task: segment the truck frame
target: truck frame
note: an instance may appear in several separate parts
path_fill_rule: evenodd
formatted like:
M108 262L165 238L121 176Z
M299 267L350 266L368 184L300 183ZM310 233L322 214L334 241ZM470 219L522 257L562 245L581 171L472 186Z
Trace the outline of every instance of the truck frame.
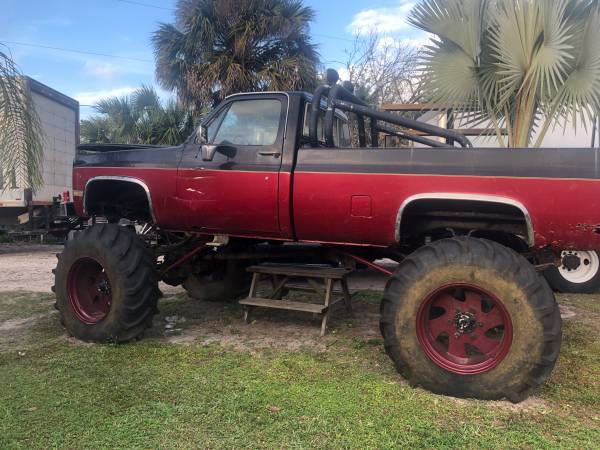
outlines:
M124 342L138 337L151 325L160 294L157 281L184 286L191 297L216 301L236 298L248 292L247 266L267 261L323 263L348 266L358 261L386 272L373 261L386 256L400 263L391 275L382 300L380 326L387 351L399 372L413 384L447 395L520 401L549 376L560 352L561 318L553 293L537 270L562 263L560 253L564 249L600 250L600 166L597 149L513 149L473 148L465 135L367 107L333 71L328 71L328 82L313 92L269 92L236 94L226 98L183 145L171 148L128 145L80 145L73 170L74 209L84 225L68 239L55 271L56 306L67 331L82 340ZM379 148L381 134L391 135L429 147ZM352 146L351 122L356 131L357 148Z

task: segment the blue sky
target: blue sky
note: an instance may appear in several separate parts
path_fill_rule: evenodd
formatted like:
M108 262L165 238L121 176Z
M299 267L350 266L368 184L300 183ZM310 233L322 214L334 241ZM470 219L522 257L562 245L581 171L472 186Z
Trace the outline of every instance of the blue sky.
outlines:
M160 22L172 22L175 0L1 0L3 13L0 17L0 41L6 45L24 73L80 101L81 105L90 105L102 97L127 94L141 84L155 84L153 57L150 36ZM318 44L322 60L328 66L339 68L344 58L344 50L352 45L353 35L373 28L402 40L411 40L418 43L424 36L403 21L412 4L413 0L386 0L382 1L354 0L337 1L319 0L304 0L318 14L311 28L314 43ZM86 54L22 45L29 44L82 51ZM90 107L82 106L81 111L83 118L93 112Z

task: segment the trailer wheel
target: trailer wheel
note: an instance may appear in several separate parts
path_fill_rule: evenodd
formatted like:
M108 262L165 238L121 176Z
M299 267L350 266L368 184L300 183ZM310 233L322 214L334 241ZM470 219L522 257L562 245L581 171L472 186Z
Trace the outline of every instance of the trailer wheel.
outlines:
M505 397L514 402L524 400L532 389L542 384L551 373L559 353L561 341L561 318L552 291L527 260L508 248L488 240L471 238L453 238L441 240L420 248L402 262L388 282L381 307L381 328L387 352L398 370L414 385L419 385L434 392L460 397L473 397L483 399L497 399Z
M59 311L62 323L70 334L82 340L90 342L125 342L141 336L144 330L151 326L153 317L157 310L157 301L160 295L158 287L158 279L152 255L135 233L129 229L112 224L97 224L81 232L76 233L66 243L63 251L60 255L55 272L55 280L56 306Z
M243 297L248 294L251 280L251 275L245 269L246 266L234 261L227 261L208 274L192 274L183 282L183 286L190 297L199 300L213 302L233 301Z
M594 251L561 251L561 266L548 269L542 273L550 285L555 291L567 293L593 293L600 290L600 256L598 252Z

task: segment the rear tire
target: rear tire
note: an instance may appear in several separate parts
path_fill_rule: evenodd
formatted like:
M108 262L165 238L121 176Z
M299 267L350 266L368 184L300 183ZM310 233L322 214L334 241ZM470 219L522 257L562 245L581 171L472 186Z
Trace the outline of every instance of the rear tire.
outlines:
M551 373L559 353L561 341L561 320L559 310L551 290L529 262L513 251L492 241L470 238L453 238L441 240L420 248L402 262L388 282L381 307L381 328L387 352L400 372L414 385L419 385L433 392L460 397L473 397L481 399L497 399L505 397L514 402L520 401L527 397L531 390L544 382Z
M595 251L563 251L561 257L570 254L579 258L580 264L576 269L569 270L563 265L560 267L551 267L542 273L554 291L566 293L583 293L588 294L600 291L600 254Z
M251 275L245 269L246 266L236 261L227 261L219 268L208 274L192 274L182 283L189 296L197 300L213 302L222 302L233 301L243 297L248 294L251 280Z
M151 326L153 317L157 310L157 301L160 295L154 261L151 253L135 233L129 229L113 224L98 224L74 234L66 243L64 249L59 258L55 273L56 306L59 311L62 323L70 334L84 341L91 342L125 342L141 336L146 328Z

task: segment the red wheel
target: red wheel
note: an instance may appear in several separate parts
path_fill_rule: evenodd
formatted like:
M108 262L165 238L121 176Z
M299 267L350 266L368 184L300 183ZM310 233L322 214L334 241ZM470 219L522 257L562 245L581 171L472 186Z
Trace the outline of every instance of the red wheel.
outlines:
M56 306L60 314L60 319L69 334L88 342L126 342L141 336L145 329L151 326L160 293L158 289L158 276L155 265L155 256L140 238L131 229L114 224L97 224L76 233L67 241L58 261L55 273Z
M552 293L547 284L526 259L500 244L482 239L466 237L458 237L450 239L443 239L422 247L402 261L388 282L381 307L381 327L386 350L396 366L412 385L420 386L438 393L483 399L508 398L512 401L520 401L549 376L559 352L561 339L560 314Z
M506 357L512 342L512 323L509 315L502 303L496 296L477 286L462 283L444 285L430 293L421 304L416 319L416 330L419 341L428 357L437 365L451 372L464 375L483 373L495 367Z
M76 318L82 322L88 324L94 324L103 320L109 313L112 301L111 286L107 275L102 265L92 258L86 257L77 260L72 266L69 272L67 282L67 292L69 303Z

